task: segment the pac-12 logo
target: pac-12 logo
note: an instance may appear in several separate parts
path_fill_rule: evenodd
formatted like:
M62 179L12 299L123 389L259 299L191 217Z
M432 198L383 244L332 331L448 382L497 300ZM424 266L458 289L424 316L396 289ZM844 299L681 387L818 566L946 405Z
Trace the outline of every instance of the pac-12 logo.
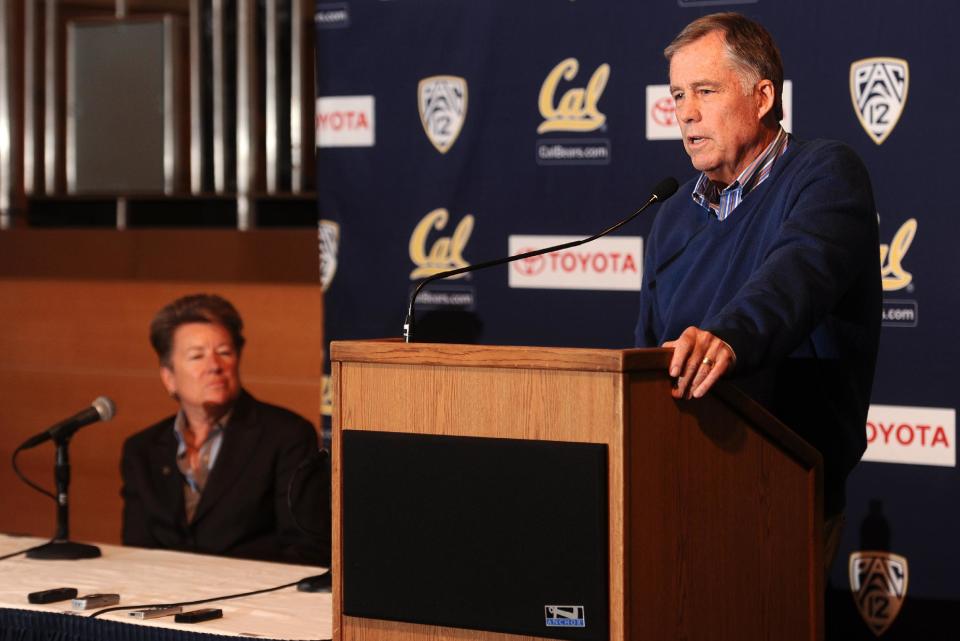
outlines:
M888 629L898 615L906 595L908 583L908 569L907 558L884 551L858 551L851 554L849 560L849 578L852 594L857 608L867 625L875 635L880 636Z
M427 213L416 226L410 238L408 248L411 261L417 266L410 274L410 280L428 277L440 272L468 266L470 264L463 257L463 251L471 235L474 224L474 217L468 214L464 216L454 229L450 236L435 239L428 250L428 236L432 230L442 231L446 228L450 216L446 209L440 208ZM450 277L451 279L462 278L465 274Z
M338 262L338 252L340 236L340 226L336 221L321 219L318 225L318 231L320 266L320 276L323 293L327 291L333 280L337 270Z
M850 88L854 109L864 129L877 145L882 144L894 129L905 107L909 85L909 67L906 60L886 57L875 57L855 61L850 68Z
M557 95L561 79L571 82L577 74L579 67L577 59L571 57L562 61L553 68L543 83L540 91L538 104L540 113L545 120L538 126L537 133L557 131L588 132L601 129L607 118L598 108L598 103L607 83L610 73L610 64L601 64L594 72L584 88L578 87L568 89L558 100Z
M454 144L460 133L466 117L468 97L467 83L464 78L448 75L439 75L422 79L418 85L418 106L422 125L429 140L439 152L446 153Z
M321 403L321 415L326 416L332 416L333 412L333 401L332 378L330 375L323 375L322 378Z

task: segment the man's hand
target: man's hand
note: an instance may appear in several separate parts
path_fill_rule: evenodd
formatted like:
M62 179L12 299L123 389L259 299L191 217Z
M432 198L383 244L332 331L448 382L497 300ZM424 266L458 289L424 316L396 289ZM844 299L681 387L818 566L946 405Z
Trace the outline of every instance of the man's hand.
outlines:
M715 382L731 368L735 362L735 355L730 347L723 341L709 332L690 326L676 340L664 342L663 347L674 348L674 353L669 368L669 375L677 380L672 394L674 398L700 398L710 389Z

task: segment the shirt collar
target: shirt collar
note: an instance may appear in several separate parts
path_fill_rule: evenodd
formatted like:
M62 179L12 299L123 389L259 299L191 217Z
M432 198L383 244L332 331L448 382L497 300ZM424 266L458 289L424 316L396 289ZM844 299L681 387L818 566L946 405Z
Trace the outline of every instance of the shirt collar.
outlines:
M737 177L733 182L722 190L702 172L699 177L691 195L694 201L706 209L711 210L723 221L742 200L745 196L768 177L774 163L786 150L789 136L781 126L775 138Z
M180 409L175 418L173 427L175 436L178 444L177 455L179 457L183 456L186 451L186 444L184 438L184 432L187 428L187 423L184 411ZM207 440L208 443L219 437L228 423L233 411L232 407L213 427Z

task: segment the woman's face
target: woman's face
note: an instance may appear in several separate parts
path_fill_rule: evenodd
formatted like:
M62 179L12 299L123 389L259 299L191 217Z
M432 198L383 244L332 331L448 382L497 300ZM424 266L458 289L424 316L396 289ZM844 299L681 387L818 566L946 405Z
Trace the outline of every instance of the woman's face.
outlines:
M204 410L209 412L229 406L237 397L240 391L239 368L239 357L230 334L222 325L211 323L190 323L179 326L175 331L169 366L161 367L161 378L168 392L178 400L185 410Z

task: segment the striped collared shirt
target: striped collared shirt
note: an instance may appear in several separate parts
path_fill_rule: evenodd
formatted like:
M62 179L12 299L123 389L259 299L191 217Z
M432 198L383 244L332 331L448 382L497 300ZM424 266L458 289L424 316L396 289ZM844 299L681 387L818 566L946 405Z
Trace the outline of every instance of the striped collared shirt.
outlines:
M692 193L693 200L701 206L713 212L721 222L725 220L742 201L747 194L768 178L775 162L787 149L789 136L781 126L776 137L760 155L744 169L733 183L721 190L707 177L705 173L701 173Z

